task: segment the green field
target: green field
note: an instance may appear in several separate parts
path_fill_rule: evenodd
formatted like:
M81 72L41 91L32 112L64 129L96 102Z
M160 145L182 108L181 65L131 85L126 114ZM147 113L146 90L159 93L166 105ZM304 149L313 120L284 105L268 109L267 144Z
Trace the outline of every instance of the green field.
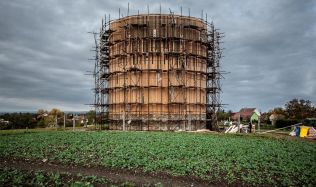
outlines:
M279 138L244 135L206 134L159 132L69 132L65 131L39 132L31 132L25 133L21 131L17 133L11 132L0 132L0 157L17 157L28 158L36 160L45 159L71 164L103 166L109 168L140 169L146 172L161 172L176 176L194 176L211 182L215 184L219 182L227 184L261 185L296 186L316 186L316 143L309 141L303 141L299 139L289 140Z
M65 184L69 184L70 187L87 186L93 186L93 184L106 185L110 184L106 179L102 178L98 178L95 176L80 176L82 175L72 176L67 173L61 173L49 172L47 173L42 171L30 172L21 171L14 169L4 168L0 168L0 186L14 186L65 186Z

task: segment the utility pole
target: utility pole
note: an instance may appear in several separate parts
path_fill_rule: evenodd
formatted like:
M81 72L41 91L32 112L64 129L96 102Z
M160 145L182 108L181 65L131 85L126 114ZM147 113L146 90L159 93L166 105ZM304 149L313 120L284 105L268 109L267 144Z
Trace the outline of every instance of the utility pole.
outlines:
M258 132L260 132L260 115L258 118Z
M58 117L56 113L55 118L55 126L57 130L58 127Z
M86 129L87 127L88 119L86 114L85 116L84 114L84 125Z
M125 109L124 107L123 114L123 131L127 130L126 129L125 124Z
M238 133L240 133L240 114L239 112L238 121Z
M73 131L75 131L75 116L73 114Z

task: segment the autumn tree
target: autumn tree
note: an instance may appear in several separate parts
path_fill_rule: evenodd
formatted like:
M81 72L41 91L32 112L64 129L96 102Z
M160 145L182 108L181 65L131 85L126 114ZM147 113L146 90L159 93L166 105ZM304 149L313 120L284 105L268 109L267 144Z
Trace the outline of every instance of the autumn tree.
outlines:
M57 116L58 117L62 117L64 114L60 109L54 108L49 112L49 115Z
M39 109L37 112L38 118L41 118L42 117L46 114L48 114L48 111L43 109Z
M43 127L49 126L52 127L56 126L56 119L61 118L62 118L64 114L60 109L54 108L52 110L48 112L47 110L41 109L38 110L37 113L38 126Z
M286 103L285 107L287 108L285 109L290 119L296 119L301 120L310 117L316 117L315 114L315 109L312 104L311 101L302 99L296 99L296 98Z
M64 114L60 109L54 108L48 113L48 117L46 118L49 126L57 127L55 126L57 125L58 127L58 118L61 118Z
M37 117L37 126L40 127L45 127L47 125L45 121L45 117L49 116L48 115L48 111L43 109L39 109L37 112L36 116L37 115L36 119Z

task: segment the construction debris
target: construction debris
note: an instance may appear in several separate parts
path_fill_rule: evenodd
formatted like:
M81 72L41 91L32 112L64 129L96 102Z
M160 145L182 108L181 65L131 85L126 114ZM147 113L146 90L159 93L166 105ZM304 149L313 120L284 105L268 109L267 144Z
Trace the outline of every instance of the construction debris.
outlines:
M234 124L230 126L225 130L225 133L235 133L239 132L244 133L249 133L249 125L245 125L241 124L237 125L239 124Z
M304 126L294 125L292 129L292 130L289 135L291 136L295 136L303 138L316 139L316 131L314 127L306 126Z

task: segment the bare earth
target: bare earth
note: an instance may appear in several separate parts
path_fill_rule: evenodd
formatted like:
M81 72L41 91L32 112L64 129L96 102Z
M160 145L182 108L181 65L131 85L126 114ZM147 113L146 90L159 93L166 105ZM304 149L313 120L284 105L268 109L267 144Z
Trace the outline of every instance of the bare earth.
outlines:
M149 173L138 170L116 169L112 169L103 167L95 166L88 167L71 164L73 165L68 165L61 163L48 161L44 162L40 160L34 160L17 158L9 157L0 157L0 167L4 168L5 167L12 168L20 170L32 171L36 171L41 170L47 172L51 172L68 173L72 175L76 175L80 173L81 175L102 177L107 179L113 183L116 184L122 183L127 181L132 182L138 186L149 185L153 185L159 183L163 186L195 186L199 187L206 186L221 186L226 184L212 184L204 180L189 176L172 176L166 173Z

